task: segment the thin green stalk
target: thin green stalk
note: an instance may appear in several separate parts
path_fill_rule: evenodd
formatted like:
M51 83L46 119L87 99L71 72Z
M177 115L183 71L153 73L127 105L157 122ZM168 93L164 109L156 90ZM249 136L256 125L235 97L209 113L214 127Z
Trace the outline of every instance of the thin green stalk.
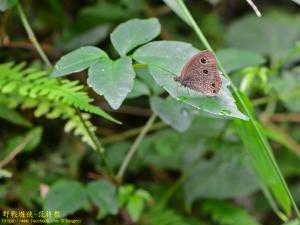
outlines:
M263 181L260 181L259 183L262 190L262 191L267 199L271 207L271 208L274 212L282 221L286 222L288 221L288 217L279 209L278 205L274 199L268 188L266 186ZM262 178L259 179L262 180Z
M26 31L30 41L31 41L34 46L42 59L46 65L50 68L52 68L53 67L48 58L42 49L30 25L22 7L21 3L18 3L17 6L18 12L23 25Z
M78 117L79 115L80 120L82 123L84 127L92 141L95 146L96 151L97 151L100 156L100 157L103 162L106 169L109 173L109 174L113 176L114 174L112 169L104 153L104 149L101 144L98 140L93 134L88 127L85 121L82 116L81 112L77 109L76 110Z
M50 61L45 53L41 47L30 25L20 2L18 2L17 7L20 18L25 29L27 33L29 39L32 43L34 47L35 47L41 58L44 62L49 68L53 68L53 67ZM96 150L99 154L103 162L105 167L110 174L111 175L113 175L113 172L104 154L104 150L97 138L95 137L88 127L85 121L82 117L81 113L77 108L76 111L88 135L93 142L95 146Z
M162 197L155 207L159 208L163 208L169 200L175 193L177 190L189 176L193 173L197 166L199 161L202 159L202 156L199 156L184 172L167 191Z
M157 116L155 113L153 113L145 125L129 150L125 158L124 159L120 168L117 175L117 179L121 182L124 176L126 170L129 164L137 150L141 142L144 138L145 136L152 126Z
M28 136L24 138L20 144L15 147L17 148L15 148L9 153L7 157L6 157L2 160L0 162L0 169L4 167L18 155L26 146L32 139L33 137L32 135L28 135Z
M277 164L275 161L273 154L272 154L268 144L265 139L263 135L257 126L254 118L245 103L242 97L228 75L219 59L217 57L217 62L219 66L220 69L224 75L229 81L233 92L236 97L237 102L242 106L242 108L249 118L249 121L253 127L257 134L261 143L267 151L262 152L267 156L266 158L271 161L270 162L276 171L281 182L290 200L299 220L300 220L300 214L297 206L292 196ZM194 30L205 47L209 50L213 52L214 52L210 44L209 43L201 30L190 13L183 1L184 0L178 0L178 1L190 24Z

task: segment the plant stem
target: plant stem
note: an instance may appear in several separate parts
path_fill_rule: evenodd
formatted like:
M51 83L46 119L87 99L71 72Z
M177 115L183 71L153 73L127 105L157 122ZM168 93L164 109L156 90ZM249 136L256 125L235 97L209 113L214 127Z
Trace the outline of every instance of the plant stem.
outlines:
M177 190L189 176L193 173L197 166L199 161L202 159L202 155L200 155L197 159L193 161L193 162L184 172L167 191L162 197L159 201L156 206L158 208L163 208L171 197L172 197Z
M17 7L19 14L20 18L25 29L27 33L29 39L32 43L36 49L39 54L41 58L48 67L51 68L53 67L48 58L42 49L30 25L22 7L21 3L19 3L18 2Z
M76 110L78 117L79 115L80 120L82 123L85 129L92 141L95 146L95 148L104 164L104 166L109 173L109 174L113 176L114 174L112 169L104 153L104 149L101 144L98 140L90 130L87 125L85 121L82 116L81 112L77 109Z
M24 138L22 142L14 149L11 151L9 155L2 160L0 162L0 168L3 168L5 166L19 154L26 146L31 140L33 138L32 135L28 135L28 136Z
M299 220L300 220L300 213L296 204L292 196L277 164L275 161L274 157L268 144L260 130L257 125L255 120L243 99L242 95L239 92L234 84L231 80L228 74L225 70L222 64L218 58L216 56L217 62L218 64L220 69L224 75L229 81L233 92L236 97L237 102L242 106L242 108L249 118L249 121L254 129L259 138L260 142L266 151L263 151L263 154L265 154L266 158L272 165L275 170L282 185L286 193L289 198L292 205L296 213ZM184 0L178 0L178 2L184 13L185 13L190 25L194 30L205 47L209 50L213 52L214 52L211 46L204 35L192 16L183 1Z
M153 113L145 125L129 150L125 158L122 163L117 175L117 179L120 181L122 181L123 177L128 166L133 157L137 150L139 145L144 138L145 136L152 126L157 116L155 113Z
M18 2L17 7L20 18L25 29L27 33L29 39L32 43L34 47L35 47L41 58L44 62L49 68L53 68L53 67L50 61L41 47L30 25L20 2ZM111 175L113 175L113 172L104 154L104 150L97 138L94 135L90 130L82 116L81 112L76 108L77 115L78 115L88 135L93 142L95 146L95 149L99 154L103 162L105 167L110 174Z

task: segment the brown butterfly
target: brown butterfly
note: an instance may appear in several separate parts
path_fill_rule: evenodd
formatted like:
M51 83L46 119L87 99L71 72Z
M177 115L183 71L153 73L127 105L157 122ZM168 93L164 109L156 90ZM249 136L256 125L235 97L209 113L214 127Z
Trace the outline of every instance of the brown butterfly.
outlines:
M174 77L174 80L179 83L183 86L189 88L193 90L201 93L207 96L216 96L219 92L222 86L222 82L217 66L216 58L212 52L208 50L200 52L191 58L185 65L182 71L180 76Z

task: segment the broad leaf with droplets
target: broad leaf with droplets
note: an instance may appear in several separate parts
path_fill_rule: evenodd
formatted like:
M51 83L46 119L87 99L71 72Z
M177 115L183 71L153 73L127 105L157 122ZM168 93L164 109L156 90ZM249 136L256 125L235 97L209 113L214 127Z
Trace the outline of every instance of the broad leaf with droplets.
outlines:
M108 58L103 59L89 68L88 73L89 76L87 82L90 87L92 87L95 92L101 95L104 95L104 97L112 108L116 110L120 107L122 103L125 99L129 92L133 89L135 74L134 70L132 66L132 60L128 57L122 57L115 61Z
M167 41L156 41L143 46L136 50L133 55L133 58L140 63L147 64L149 70L156 82L160 85L173 97L179 100L181 100L198 109L215 115L222 116L233 117L243 119L247 119L247 117L239 111L232 96L228 87L230 83L222 76L222 87L217 97L210 97L202 95L201 94L190 89L184 88L174 81L174 77L180 75L182 69L188 60L193 56L200 51L189 44L183 42Z
M190 126L192 122L194 116L193 107L192 107L188 105L183 102L179 102L173 98L161 99L163 98L155 97L151 97L150 100L151 109L156 113L158 114L161 119L175 129L181 132L183 132L187 130Z
M102 50L96 47L90 46L86 46L77 49L63 56L55 65L55 67L53 71L50 75L50 77L58 77L70 74L75 72L79 72L86 69L90 66L98 61L102 58L108 58L107 54Z

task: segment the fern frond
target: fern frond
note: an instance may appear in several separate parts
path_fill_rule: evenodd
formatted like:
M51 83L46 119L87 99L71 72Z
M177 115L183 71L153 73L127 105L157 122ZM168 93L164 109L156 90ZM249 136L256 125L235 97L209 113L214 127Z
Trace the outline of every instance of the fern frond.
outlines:
M21 107L21 109L31 108L35 108L34 113L35 117L45 116L50 119L54 119L60 117L67 120L65 131L74 131L75 136L76 135L82 136L82 139L93 147L95 147L86 132L81 121L76 113L76 108L82 111L86 112L83 118L88 127L94 132L96 129L89 120L90 116L89 113L95 114L117 123L121 123L99 108L90 104L93 100L83 90L84 86L77 81L49 79L47 71L41 71L32 67L26 67L25 62L14 66L14 63L8 63L4 64L0 64L0 102L4 103L12 108Z
M54 79L49 80L47 71L39 71L33 68L24 69L25 64L21 64L14 66L13 63L8 63L0 65L0 87L2 93L7 94L17 91L20 95L25 96L29 96L32 98L36 98L40 96L43 96L47 98L51 101L58 101L62 103L65 103L86 112L92 113L103 117L114 122L121 123L115 119L105 112L98 107L89 104L94 100L88 96L86 92L82 91L84 86L78 84L78 81L63 80L62 79L60 83L58 80Z

